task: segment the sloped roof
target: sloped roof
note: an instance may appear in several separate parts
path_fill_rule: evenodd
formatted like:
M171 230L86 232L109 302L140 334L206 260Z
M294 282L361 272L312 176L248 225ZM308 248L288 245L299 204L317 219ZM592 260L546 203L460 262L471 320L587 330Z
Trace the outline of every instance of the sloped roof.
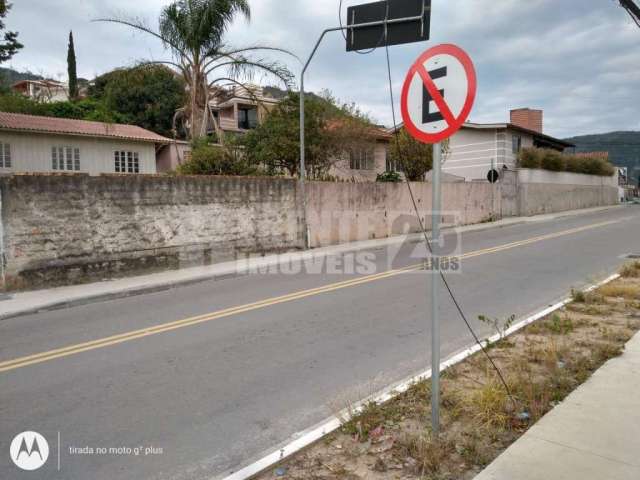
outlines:
M364 127L364 128L362 133L368 136L377 140L382 140L391 141L393 138L393 134L389 132L385 128L374 125ZM340 128L345 122L341 119L334 119L327 122L327 129L332 130Z
M99 122L28 115L4 112L0 112L0 130L7 130L48 134L75 135L91 137L114 138L133 141L148 142L163 144L172 142L171 140L155 133L134 125L114 124Z
M468 122L464 122L463 128L478 129L509 129L523 132L531 135L531 136L546 140L553 143L559 144L566 147L575 147L575 145L560 139L555 138L549 135L533 130L511 123L480 124Z

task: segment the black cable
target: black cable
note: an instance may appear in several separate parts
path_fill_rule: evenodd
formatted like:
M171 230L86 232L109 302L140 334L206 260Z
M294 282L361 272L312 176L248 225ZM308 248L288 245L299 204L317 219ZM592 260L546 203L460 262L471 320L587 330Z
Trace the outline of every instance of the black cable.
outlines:
M438 268L439 274L456 308L475 341L489 361L496 372L508 395L515 405L515 400L502 373L476 334L466 316L460 304L456 298L442 270ZM389 48L386 44L386 56L389 87L394 133L397 151L400 153L400 146L399 142L392 82ZM429 252L433 255L433 249L420 214L410 182L405 173L405 180L416 215ZM406 173L405 163L405 159L403 155L399 155L401 164ZM439 366L432 366L432 368L439 368Z

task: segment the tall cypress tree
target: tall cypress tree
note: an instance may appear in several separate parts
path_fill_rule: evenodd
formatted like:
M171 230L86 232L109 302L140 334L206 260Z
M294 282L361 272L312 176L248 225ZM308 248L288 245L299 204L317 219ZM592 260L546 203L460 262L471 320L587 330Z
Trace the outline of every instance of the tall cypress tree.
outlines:
M69 36L68 55L67 59L68 67L68 75L69 97L72 101L78 98L78 84L76 68L76 58L75 53L73 35L71 30Z

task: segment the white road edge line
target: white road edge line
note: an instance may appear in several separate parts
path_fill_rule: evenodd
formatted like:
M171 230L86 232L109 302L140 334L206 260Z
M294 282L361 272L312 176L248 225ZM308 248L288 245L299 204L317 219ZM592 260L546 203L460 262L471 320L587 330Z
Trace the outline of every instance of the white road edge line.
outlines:
M431 368L404 380L358 402L350 409L345 409L337 415L332 416L311 428L297 433L292 436L293 440L253 463L235 472L215 478L221 478L225 480L246 480L272 467L327 435L338 429L344 421L349 419L352 415L360 412L364 406L372 402L380 404L388 401L407 390L418 381L429 379L431 375ZM506 331L506 335L510 335L520 330L530 324L560 309L572 301L572 297L568 297L563 300L536 313L518 322ZM477 344L452 356L440 364L440 370L442 371L462 361L481 350ZM620 274L614 274L604 280L585 289L585 293L592 291L619 278ZM491 342L499 341L501 335L497 334L487 339Z

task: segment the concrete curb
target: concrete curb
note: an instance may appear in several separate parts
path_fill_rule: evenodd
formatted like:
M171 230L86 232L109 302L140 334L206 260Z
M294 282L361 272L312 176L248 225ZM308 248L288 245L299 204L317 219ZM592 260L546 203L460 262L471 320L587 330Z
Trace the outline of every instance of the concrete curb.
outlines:
M420 242L424 236L421 232L404 236L398 236L382 239L361 241L298 252L225 262L204 267L194 267L181 270L174 270L152 274L81 285L42 290L22 292L6 295L10 298L0 299L0 321L25 315L145 294L158 292L208 281L215 281L247 275L252 271L285 263L296 262L394 245L404 242ZM476 232L527 223L540 222L571 216L578 216L625 207L618 205L527 217L514 217L489 223L469 225L455 228L460 233Z
M328 418L316 425L306 430L294 434L290 440L269 451L254 462L237 471L232 471L213 477L212 480L247 480L271 468L338 429L342 423L361 411L365 405L374 402L379 404L387 402L399 394L404 392L417 382L431 378L432 369L428 369L387 387L379 392L360 401L352 408L341 412L337 415ZM572 297L568 297L563 300L536 313L522 319L506 331L506 335L510 335L563 307L572 301ZM463 361L482 349L477 344L453 355L440 364L440 372ZM596 289L619 278L620 274L615 274L585 289L585 293ZM501 335L497 334L488 339L491 343L500 340Z

